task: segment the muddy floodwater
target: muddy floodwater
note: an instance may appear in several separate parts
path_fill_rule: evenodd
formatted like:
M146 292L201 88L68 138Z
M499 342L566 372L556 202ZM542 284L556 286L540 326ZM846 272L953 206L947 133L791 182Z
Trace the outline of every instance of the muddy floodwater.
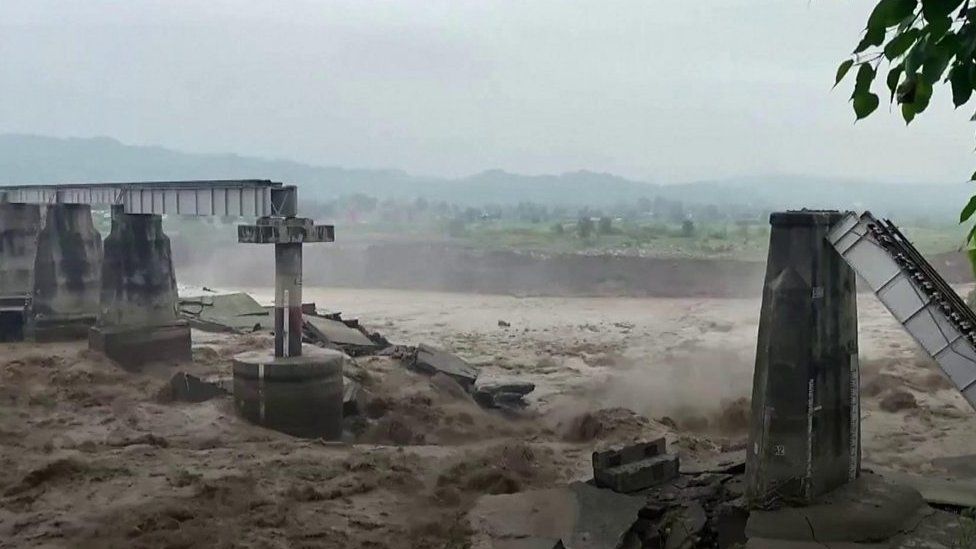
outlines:
M685 460L744 446L759 309L759 299L664 298L537 298L392 290L358 290L305 287L305 300L359 321L398 344L429 343L455 352L481 368L483 378L512 378L536 383L526 411L515 414L486 410L438 380L410 372L392 357L357 358L355 371L376 398L372 424L349 445L300 440L249 425L236 417L228 396L196 404L164 402L157 397L175 369L166 365L129 375L88 351L84 342L42 345L0 344L0 547L461 547L476 537L464 515L478 496L545 487L588 476L593 448L662 434ZM864 465L927 472L934 457L976 453L976 425L970 408L873 297L861 294L859 303ZM234 353L271 346L269 334L215 335L194 331L194 364L179 368L200 376L227 376ZM261 301L270 300L270 288L244 288Z

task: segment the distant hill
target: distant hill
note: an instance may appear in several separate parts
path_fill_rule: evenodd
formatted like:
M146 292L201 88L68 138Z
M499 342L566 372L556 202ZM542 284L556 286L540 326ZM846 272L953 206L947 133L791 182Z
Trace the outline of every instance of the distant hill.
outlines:
M922 215L952 218L972 190L965 184L896 184L798 176L762 176L666 185L630 180L611 174L584 171L554 175L528 176L493 170L463 178L451 179L414 176L400 170L365 170L310 165L286 160L275 160L226 154L189 154L159 147L129 146L110 138L55 138L31 135L9 134L0 136L0 185L7 184L187 179L250 178L270 179L300 185L303 198L328 199L357 192L381 198L412 198L421 196L465 205L508 204L526 201L572 207L598 207L660 197L692 203L747 206L758 209L799 208L867 208L886 215Z

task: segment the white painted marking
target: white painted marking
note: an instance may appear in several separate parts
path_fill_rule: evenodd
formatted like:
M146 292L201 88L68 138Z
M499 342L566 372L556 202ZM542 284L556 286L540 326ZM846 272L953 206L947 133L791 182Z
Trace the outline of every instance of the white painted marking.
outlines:
M265 378L265 365L262 363L258 365L258 379L259 381L258 386L259 414L260 422L264 424L265 418L265 392L264 388Z
M812 489L812 469L813 439L812 435L814 406L814 379L809 379L808 384L807 421L807 438L806 489L808 497L811 493Z
M284 299L283 299L285 306L283 310L283 356L286 357L290 356L289 341L290 340L289 333L290 329L289 322L290 318L289 317L290 309L288 305L290 303L289 298L289 290L284 290Z
M850 414L849 469L849 482L857 478L859 466L858 458L859 454L860 438L860 415L859 392L859 361L857 353L851 355L850 368L851 409Z

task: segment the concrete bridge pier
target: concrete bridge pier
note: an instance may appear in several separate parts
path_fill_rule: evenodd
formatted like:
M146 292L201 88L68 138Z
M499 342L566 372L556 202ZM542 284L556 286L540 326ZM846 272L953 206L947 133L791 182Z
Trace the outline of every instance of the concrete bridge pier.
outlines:
M18 341L24 338L27 309L32 291L37 238L40 231L42 219L40 206L35 204L0 202L0 341Z
M337 351L312 346L303 350L301 336L303 327L302 302L302 255L303 243L334 242L334 228L330 226L316 226L311 220L294 217L268 217L258 219L257 224L239 226L238 233L240 243L274 244L276 261L275 342L274 352L249 352L234 356L233 365L235 405L240 415L251 422L295 436L336 440L342 437L343 366L345 355ZM294 203L286 213L294 215Z
M766 277L763 293L753 387L750 438L747 454L747 496L754 509L787 504L804 504L859 477L860 453L856 296L854 272L825 238L832 224L843 216L839 212L805 210L773 213Z
M94 227L90 206L81 204L55 204L47 207L44 225L38 236L33 269L34 273L30 305L27 317L25 338L37 341L50 341L72 339L85 339L98 314L101 286L102 243L101 236Z
M101 272L101 290L99 312L96 323L89 332L89 348L103 353L125 369L137 369L146 363L159 362L187 361L191 359L191 339L188 324L177 316L177 289L169 238L163 233L161 216L150 214L126 214L120 206L112 206L111 232L104 242L104 253Z

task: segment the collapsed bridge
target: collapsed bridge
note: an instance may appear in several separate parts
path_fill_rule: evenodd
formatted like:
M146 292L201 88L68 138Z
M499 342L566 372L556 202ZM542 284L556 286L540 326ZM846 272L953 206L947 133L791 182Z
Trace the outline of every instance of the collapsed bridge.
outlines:
M972 407L976 408L976 315L892 222L875 218L871 213L804 210L773 213L753 383L752 408L747 465L747 485L752 505L759 508L782 501L807 503L859 477L861 458L856 279L861 278L893 316L935 362Z
M241 225L238 230L240 243L275 243L278 298L276 305L276 351L283 356L300 356L301 348L288 324L297 303L300 315L302 244L334 241L333 226L317 226L310 220L297 217L297 188L268 180L248 179L5 186L0 188L0 340L25 339L43 341L88 337L90 346L125 367L138 367L149 361L183 360L190 359L190 333L187 324L178 318L176 282L169 241L162 228L162 215L258 218L256 225ZM94 226L91 215L92 205L111 208L111 232L103 241Z

